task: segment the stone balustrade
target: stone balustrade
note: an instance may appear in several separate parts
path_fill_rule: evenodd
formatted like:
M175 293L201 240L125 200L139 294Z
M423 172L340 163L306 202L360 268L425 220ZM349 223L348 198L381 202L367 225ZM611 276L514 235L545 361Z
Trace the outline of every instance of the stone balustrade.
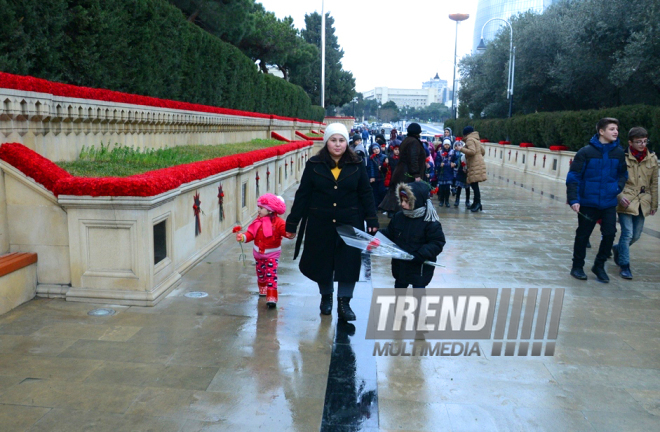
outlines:
M546 148L526 147L520 147L516 145L502 145L491 143L483 143L486 152L484 158L486 162L503 166L519 170L526 173L534 174L564 182L571 165L576 153L572 151L552 151Z
M40 257L36 266L37 295L76 301L146 306L154 305L180 283L181 276L226 240L233 241L232 227L239 225L244 228L257 216L257 196L267 192L278 194L299 182L306 160L312 155L313 146L303 148L256 162L248 167L236 168L184 184L154 197L99 197L62 195L58 197L5 161L0 161L1 176L0 195L5 206L1 207L3 227L2 238L8 252L34 252ZM199 219L201 232L197 232L193 206L195 195L201 200ZM222 218L218 195L220 185L224 193ZM253 245L249 244L245 248L248 255Z
M355 122L355 118L353 117L325 117L323 121L326 124L336 123L340 123L344 125L347 129L350 132Z
M19 142L52 161L71 161L77 158L83 146L118 145L152 149L195 144L209 145L249 141L256 138L268 139L273 131L291 140L299 139L295 134L296 130L307 133L321 124L302 121L219 114L129 104L96 100L55 96L51 94L22 91L0 88L0 142Z

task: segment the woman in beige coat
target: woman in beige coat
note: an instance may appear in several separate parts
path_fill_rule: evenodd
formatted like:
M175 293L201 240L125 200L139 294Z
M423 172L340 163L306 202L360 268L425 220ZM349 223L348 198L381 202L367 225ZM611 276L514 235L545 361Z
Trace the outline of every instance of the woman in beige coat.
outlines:
M487 181L487 175L485 162L483 157L485 154L485 150L481 144L479 135L472 126L466 126L463 131L463 138L466 144L459 150L466 155L466 161L468 170L467 175L467 183L471 186L474 191L474 200L470 210L473 212L482 211L481 196L479 188L479 182Z

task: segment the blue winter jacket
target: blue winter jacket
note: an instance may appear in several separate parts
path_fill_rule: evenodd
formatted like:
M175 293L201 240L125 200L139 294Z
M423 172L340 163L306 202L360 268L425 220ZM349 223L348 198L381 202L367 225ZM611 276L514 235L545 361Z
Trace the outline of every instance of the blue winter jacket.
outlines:
M603 209L611 207L616 207L618 203L617 196L622 190L627 180L627 169L624 152L619 145L619 139L609 144L601 144L596 133L589 144L578 151L575 156L566 179L567 193L567 198L569 205L578 203L582 206Z
M377 155L373 155L369 157L367 167L367 172L369 179L373 178L377 181L381 181L385 179L381 171L382 165L386 157L386 156L381 153Z

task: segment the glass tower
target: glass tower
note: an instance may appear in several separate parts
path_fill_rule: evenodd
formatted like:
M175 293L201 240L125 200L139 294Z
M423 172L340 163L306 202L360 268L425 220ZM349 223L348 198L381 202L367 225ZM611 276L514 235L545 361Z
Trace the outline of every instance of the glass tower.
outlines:
M502 18L507 20L513 15L531 10L537 12L541 12L551 4L554 0L479 0L477 8L474 31L472 53L475 54L481 37L481 30L484 24L489 20L493 18ZM500 20L489 23L484 29L484 41L492 40L502 26L507 26Z

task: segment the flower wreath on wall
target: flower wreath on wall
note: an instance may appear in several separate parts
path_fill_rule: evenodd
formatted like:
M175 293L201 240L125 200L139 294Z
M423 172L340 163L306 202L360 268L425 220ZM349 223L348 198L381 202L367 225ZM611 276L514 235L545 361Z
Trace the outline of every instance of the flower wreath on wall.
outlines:
M218 196L217 194L218 199L219 211L219 221L221 222L223 221L225 216L224 211L223 203L224 199L224 195L222 183L220 183L218 187Z
M200 213L202 213L201 206L201 202L199 194L199 192L195 192L197 193L194 196L194 203L193 208L195 220L195 236L197 236L202 233L201 226L200 217Z

